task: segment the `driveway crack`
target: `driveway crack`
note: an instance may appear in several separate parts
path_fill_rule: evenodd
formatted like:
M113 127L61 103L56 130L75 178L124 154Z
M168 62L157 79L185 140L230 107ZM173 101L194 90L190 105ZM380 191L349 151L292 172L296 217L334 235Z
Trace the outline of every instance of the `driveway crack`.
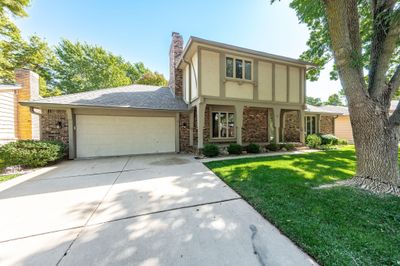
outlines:
M76 236L71 242L62 256L58 261L56 264L58 266L62 261L68 254L76 240L77 240L83 231L87 226L94 214L98 209L113 187L121 175L123 173L131 158L132 157L128 157L128 158L122 169L120 170L118 175L114 180L104 195L90 215L83 226L82 226L80 230L77 234Z

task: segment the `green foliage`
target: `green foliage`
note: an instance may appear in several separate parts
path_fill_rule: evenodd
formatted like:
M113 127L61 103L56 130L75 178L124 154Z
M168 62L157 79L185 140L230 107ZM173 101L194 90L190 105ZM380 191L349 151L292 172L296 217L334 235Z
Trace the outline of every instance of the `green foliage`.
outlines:
M321 145L338 145L338 143L339 141L337 137L331 134L322 134L324 135L320 135L321 143Z
M205 145L204 146L202 152L205 156L210 157L215 157L219 155L219 150L218 146L217 146L213 144L207 144Z
M295 145L291 143L283 143L281 144L280 145L281 149L284 148L288 151L292 151L295 150Z
M270 151L276 151L280 150L280 145L276 143L272 142L273 143L270 143L266 145L266 149Z
M329 105L340 106L344 106L340 97L338 94L333 94L329 96L327 101L323 104Z
M259 153L260 151L260 146L258 144L250 143L250 144L246 146L246 151L249 153Z
M212 162L205 164L255 208L258 212L269 220L302 249L316 259L318 264L323 265L397 265L400 260L400 249L387 247L397 247L399 243L400 227L400 197L377 195L347 186L339 186L327 188L323 188L319 186L331 184L337 181L349 179L355 175L356 161L354 146L347 146L337 150L303 154L239 159Z
M227 149L228 153L230 154L234 154L238 155L242 153L242 146L238 144L230 144Z
M322 104L322 100L320 98L316 98L308 96L306 98L306 103L314 106L321 106Z
M168 86L168 82L164 77L163 75L157 72L153 72L149 71L148 72L143 74L137 81L136 83L138 84L151 85L160 86L164 86L162 87Z
M306 145L311 148L318 148L321 144L322 140L321 142L321 137L315 134L311 134L306 137Z
M41 167L46 165L49 163L59 160L64 157L65 147L63 143L56 141L46 141L24 140L20 140L20 141L8 143L0 147L0 158L6 166L11 166L18 165L26 167Z
M338 144L339 145L348 145L348 141L344 139L339 139Z

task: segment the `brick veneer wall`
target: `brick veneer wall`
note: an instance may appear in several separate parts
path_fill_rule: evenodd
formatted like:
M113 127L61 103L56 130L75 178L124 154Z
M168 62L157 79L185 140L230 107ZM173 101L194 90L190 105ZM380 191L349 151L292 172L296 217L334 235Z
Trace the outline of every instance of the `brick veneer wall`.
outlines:
M334 117L332 116L321 116L320 121L320 133L323 134L334 134Z
M283 131L284 135L284 141L287 142L300 142L300 128L298 111L285 111L284 117L285 121L285 126Z
M43 109L41 117L41 139L46 140L57 140L61 141L67 145L69 140L68 135L68 123L66 111L62 110L50 110Z
M203 145L209 143L211 130L210 127L210 107L208 106L205 107L204 118L203 138ZM197 126L197 110L195 106L193 110L194 119L193 124L194 122L193 129L193 145L196 146L197 146L198 141Z
M179 116L179 137L180 151L183 152L189 152L192 150L190 146L190 125L189 120L190 122L189 114L187 113L180 113Z
M170 73L169 86L174 92L175 96L182 97L183 95L183 72L182 70L177 68L177 65L181 56L183 52L183 38L179 33L173 32L172 35L172 39L170 48L170 52L169 56L170 60Z
M242 139L243 143L260 142L268 142L268 109L257 108L253 108L245 107L243 110L243 120Z

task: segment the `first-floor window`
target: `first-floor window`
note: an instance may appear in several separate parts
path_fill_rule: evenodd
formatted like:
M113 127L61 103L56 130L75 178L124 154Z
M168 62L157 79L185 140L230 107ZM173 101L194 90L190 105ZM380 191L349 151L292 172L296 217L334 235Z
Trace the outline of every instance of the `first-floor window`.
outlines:
M212 112L212 137L215 138L232 138L235 136L234 131L235 133L234 113L224 112Z
M311 134L315 134L317 133L316 124L317 126L316 120L316 116L305 116L305 130L307 135Z

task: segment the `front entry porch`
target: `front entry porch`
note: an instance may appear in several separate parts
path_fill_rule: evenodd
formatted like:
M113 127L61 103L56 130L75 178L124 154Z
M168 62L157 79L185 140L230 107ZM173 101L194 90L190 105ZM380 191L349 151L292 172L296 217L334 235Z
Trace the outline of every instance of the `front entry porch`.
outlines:
M238 104L228 105L199 103L194 106L190 115L190 142L194 150L198 150L202 149L204 145L209 143L218 144L223 144L236 143L242 145L246 145L250 143L265 144L272 142L289 142L304 143L304 137L303 120L304 114L303 110L297 109L282 108L274 106L255 106L243 104Z

